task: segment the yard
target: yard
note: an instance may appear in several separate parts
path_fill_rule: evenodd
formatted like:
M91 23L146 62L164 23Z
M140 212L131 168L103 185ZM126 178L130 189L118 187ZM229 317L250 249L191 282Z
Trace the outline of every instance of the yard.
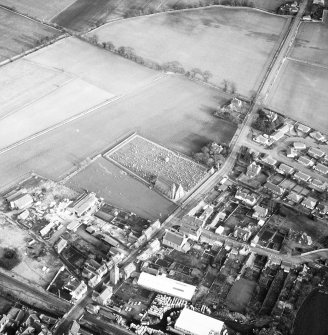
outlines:
M43 38L47 37L52 38L61 34L59 30L49 27L5 9L0 7L0 62L33 48L37 46Z
M54 1L34 0L0 0L0 4L9 8L13 8L19 12L39 19L49 21L52 17L56 15L76 0L58 0Z
M189 191L200 182L201 179L205 177L206 173L206 168L195 162L185 157L163 147L140 136L135 136L122 146L109 154L109 157L116 161L149 182L153 181L158 176L165 177L183 187L184 191Z
M2 217L0 217L0 236L1 248L16 249L18 253L20 262L10 271L17 275L23 277L29 281L44 287L49 283L58 269L60 268L61 264L57 257L52 253L54 252L48 250L41 244L37 242L32 247L27 242L31 237L28 232L11 223ZM36 249L41 249L35 254ZM46 271L43 269L49 269Z
M268 107L278 112L326 133L328 125L328 114L326 106L328 105L328 96L326 90L328 83L328 70L321 67L290 60L286 60L269 96L267 103Z
M232 311L243 313L246 307L252 296L254 290L256 286L256 281L251 281L243 278L238 280L233 284L233 285L227 297L227 299L226 303L229 309Z
M291 53L291 57L312 63L320 64L324 66L328 66L328 61L327 57L328 47L327 43L328 39L328 26L322 23L303 22L300 27Z
M209 70L213 76L209 81L222 87L225 79L235 84L238 93L249 96L252 92L257 89L267 68L274 51L277 46L282 32L287 24L287 18L276 16L251 9L238 9L230 7L216 7L211 8L165 13L147 17L142 17L110 23L98 28L89 34L97 35L99 42L113 42L117 48L121 46L132 47L137 55L161 64L167 62L178 61L187 72L196 67L202 71Z
M146 185L140 182L120 169L114 164L103 158L100 158L69 180L66 185L78 191L85 189L95 192L98 196L104 198L106 202L115 206L135 213L139 216L151 220L159 218L163 218L170 214L176 207L172 202L166 199L154 191L149 189Z

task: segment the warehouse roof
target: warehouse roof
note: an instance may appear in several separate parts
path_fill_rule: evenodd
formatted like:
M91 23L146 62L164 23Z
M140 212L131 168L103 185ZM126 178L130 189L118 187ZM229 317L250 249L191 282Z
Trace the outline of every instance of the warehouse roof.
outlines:
M182 331L186 333L198 335L208 335L214 332L218 334L221 332L224 322L221 321L200 313L199 313L186 308L181 311L180 315L175 324L175 328Z
M190 301L194 294L197 287L179 281L168 278L164 276L156 276L149 274L145 272L142 272L138 280L138 285L153 291L173 296Z

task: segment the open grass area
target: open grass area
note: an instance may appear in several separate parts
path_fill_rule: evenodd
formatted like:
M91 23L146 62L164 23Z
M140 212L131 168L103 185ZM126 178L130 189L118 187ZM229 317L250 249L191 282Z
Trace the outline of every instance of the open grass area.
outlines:
M148 182L152 182L156 177L160 176L168 179L183 187L184 191L188 192L199 183L201 179L205 177L206 173L206 168L195 162L185 157L157 144L139 136L135 136L121 147L109 154L109 157L116 161L133 172L141 177Z
M268 66L272 55L278 44L279 38L287 22L287 18L273 15L246 8L240 9L228 7L214 7L216 8L194 9L185 11L164 13L146 17L139 17L127 20L118 21L102 26L89 34L98 36L99 42L113 42L117 48L121 46L132 47L138 56L161 64L174 61L179 62L186 72L198 67L202 71L209 70L213 76L208 81L223 87L223 80L228 80L236 85L237 92L243 95L250 95L252 91L257 89Z
M267 100L267 105L272 109L278 112L326 133L328 125L328 108L327 110L328 100L327 90L328 84L328 71L320 67L306 64L301 62L286 60Z
M232 311L243 313L246 307L252 296L254 290L256 286L257 285L255 281L251 281L243 278L238 280L233 284L233 285L227 297L227 299L226 303L229 309Z
M83 31L89 28L106 19L110 12L113 8L109 0L77 0L70 6L63 11L57 16L53 18L52 22L69 29L76 31Z
M291 57L313 63L322 64L320 65L328 66L328 60L327 56L328 50L328 26L322 23L303 22L300 27L291 53Z
M49 20L75 1L76 0L58 0L54 1L34 0L0 0L0 5L6 6L14 9L21 13L43 20L49 21Z
M177 151L189 155L193 152L199 151L202 146L210 141L224 142L229 143L236 129L234 125L214 117L212 112L218 103L222 104L228 100L225 96L220 96L217 91L194 83L184 78L172 76L165 76L149 86L101 108L96 111L34 139L0 155L0 182L1 186L30 171L34 171L46 177L57 179L70 170L80 166L81 161L88 157L92 157L100 152L114 145L116 141L130 133L136 131L149 138Z
M149 189L146 185L135 179L119 168L114 164L103 158L99 158L85 169L70 179L66 184L68 186L79 191L86 189L95 192L99 197L103 197L105 201L113 205L135 213L139 216L148 219L152 219L163 218L170 214L177 206L154 191Z
M24 58L0 68L0 148L6 147L68 118L85 111L110 99L117 95L123 94L138 87L159 74L146 68L141 67L120 57L73 38L68 38L58 42Z
M0 8L0 62L33 48L40 44L41 40L46 37L52 38L61 34L59 30L47 26L3 8Z

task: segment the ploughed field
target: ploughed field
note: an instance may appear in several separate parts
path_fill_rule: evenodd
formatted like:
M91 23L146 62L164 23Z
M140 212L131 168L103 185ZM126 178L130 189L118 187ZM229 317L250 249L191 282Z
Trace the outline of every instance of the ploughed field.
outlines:
M238 93L249 96L253 91L257 89L267 69L274 52L278 46L281 35L288 22L288 18L273 15L247 8L240 9L228 7L209 8L165 13L113 22L100 27L90 33L91 36L97 35L99 42L112 42L116 48L121 46L134 48L135 54L145 59L161 64L175 61L179 62L186 72L198 67L202 72L209 71L213 75L208 81L223 87L223 81L227 80L235 84Z
M328 84L328 70L321 67L292 60L286 60L283 65L270 93L266 104L272 109L278 112L319 130L326 133L328 125L328 108L327 110L328 100L327 90Z
M122 170L113 163L104 158L100 157L86 168L67 181L66 185L78 191L86 190L95 192L99 197L103 197L105 201L119 208L123 208L136 214L146 219L154 220L154 219L167 217L176 207L176 205L153 190L150 190L147 185L136 179Z
M300 27L291 53L291 57L297 59L302 60L306 62L318 64L328 67L328 26L321 23L303 22Z
M102 104L107 103L116 97L144 86L159 74L120 57L100 49L74 38L66 38L12 63L0 68L0 150L78 114L83 113Z
M76 0L56 0L52 1L38 0L0 0L0 5L6 6L10 8L14 9L23 14L27 14L28 15L39 19L48 21Z
M67 8L58 15L52 19L52 22L69 29L77 31L83 31L87 29L103 22L107 17L111 11L112 7L109 0L76 0L72 5Z
M22 53L37 46L43 39L47 37L50 39L60 35L60 31L18 14L6 9L0 7L0 62Z

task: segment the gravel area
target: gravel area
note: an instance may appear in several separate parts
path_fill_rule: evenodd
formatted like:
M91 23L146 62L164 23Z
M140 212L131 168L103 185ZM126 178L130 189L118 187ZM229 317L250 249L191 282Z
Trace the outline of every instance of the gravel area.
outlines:
M139 136L137 136L111 154L110 155L111 158L149 182L153 180L155 176L161 176L169 179L178 184L182 185L184 190L188 191L196 185L206 174L206 168L187 158Z

